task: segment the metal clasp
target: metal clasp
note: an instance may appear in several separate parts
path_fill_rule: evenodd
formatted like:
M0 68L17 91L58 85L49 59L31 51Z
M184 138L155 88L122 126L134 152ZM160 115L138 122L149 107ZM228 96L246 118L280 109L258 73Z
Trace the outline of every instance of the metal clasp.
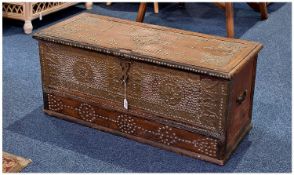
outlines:
M124 96L123 107L126 109L128 109L127 92L127 84L128 76L128 72L130 68L130 65L131 63L127 61L124 61L120 63L122 70L122 78L121 76L122 83L124 86Z

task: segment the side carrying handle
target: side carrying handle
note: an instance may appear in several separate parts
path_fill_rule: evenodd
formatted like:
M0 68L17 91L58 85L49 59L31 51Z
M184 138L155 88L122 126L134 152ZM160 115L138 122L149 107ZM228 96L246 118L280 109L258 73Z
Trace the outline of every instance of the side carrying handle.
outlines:
M242 93L238 96L236 101L238 104L242 104L242 103L245 99L247 95L247 89L246 89L242 92L244 93Z

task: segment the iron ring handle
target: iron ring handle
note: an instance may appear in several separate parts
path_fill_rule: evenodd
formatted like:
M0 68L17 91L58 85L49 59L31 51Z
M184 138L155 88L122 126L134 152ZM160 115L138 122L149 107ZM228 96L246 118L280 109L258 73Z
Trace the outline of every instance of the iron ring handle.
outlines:
M242 92L244 93L241 93L238 97L236 101L238 104L242 104L242 103L245 99L247 95L247 89L246 89Z

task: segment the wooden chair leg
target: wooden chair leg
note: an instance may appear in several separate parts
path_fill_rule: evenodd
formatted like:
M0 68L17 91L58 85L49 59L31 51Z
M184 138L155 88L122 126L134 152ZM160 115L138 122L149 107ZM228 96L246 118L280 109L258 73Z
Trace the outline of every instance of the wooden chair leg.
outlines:
M215 2L214 4L221 9L225 10L225 3L223 2Z
M154 13L158 14L159 12L159 7L158 2L154 2Z
M226 19L226 23L227 37L232 38L234 37L234 19L233 8L233 4L229 2L227 2L226 4L225 2L225 7Z
M147 6L147 3L143 2L141 2L139 6L138 14L137 15L136 22L143 22L144 20L146 10Z
M259 3L259 8L261 15L261 19L264 20L268 18L267 5L264 1L263 3Z

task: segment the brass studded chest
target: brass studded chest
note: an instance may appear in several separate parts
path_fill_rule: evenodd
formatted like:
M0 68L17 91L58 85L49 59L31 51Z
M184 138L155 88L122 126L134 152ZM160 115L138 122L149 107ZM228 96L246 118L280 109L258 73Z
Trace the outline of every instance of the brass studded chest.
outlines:
M34 38L38 39L41 64L43 95L44 101L44 111L50 115L123 136L141 142L204 160L223 165L242 138L250 130L257 55L262 46L258 43L235 39L230 39L163 27L85 13L83 13L47 28L35 34Z

